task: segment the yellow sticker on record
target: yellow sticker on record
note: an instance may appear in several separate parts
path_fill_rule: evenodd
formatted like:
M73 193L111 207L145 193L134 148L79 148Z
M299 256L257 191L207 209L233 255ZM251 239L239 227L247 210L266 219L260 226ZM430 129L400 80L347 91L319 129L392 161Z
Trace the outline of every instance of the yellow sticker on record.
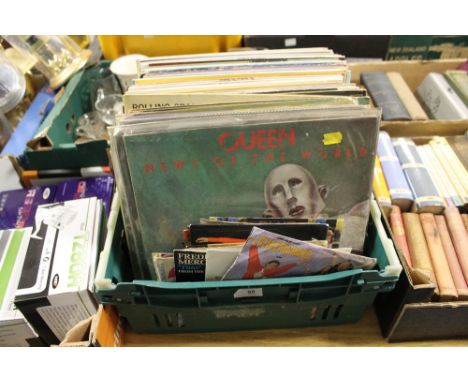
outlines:
M342 142L343 138L342 133L340 132L335 132L331 133L327 133L323 135L323 144L326 145L340 144Z

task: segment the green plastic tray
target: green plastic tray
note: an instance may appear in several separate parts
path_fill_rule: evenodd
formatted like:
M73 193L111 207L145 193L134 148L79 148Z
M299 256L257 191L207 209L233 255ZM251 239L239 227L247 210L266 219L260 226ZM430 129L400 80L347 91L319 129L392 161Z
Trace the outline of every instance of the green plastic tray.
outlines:
M106 264L100 264L102 275L98 269L96 280L96 296L101 303L114 305L121 316L127 320L133 331L143 333L176 333L315 326L341 324L359 320L368 306L373 303L377 293L393 290L401 270L393 245L383 229L380 213L374 210L369 223L365 250L368 255L377 258L379 270L349 270L326 275L253 280L172 283L147 280L131 280L130 263L122 241L123 226L121 216L110 219L112 237L107 239L110 251L100 258Z
M33 138L35 149L28 148L19 158L21 165L24 169L36 169L41 170L66 168L66 169L96 166L106 166L110 163L107 153L108 145L107 140L98 140L75 144L76 135L75 130L80 116L87 112L91 111L90 85L93 80L100 77L100 69L109 67L110 61L104 61L99 64L80 71L71 78L65 87L65 91L39 128L34 139ZM31 142L27 144L32 146Z

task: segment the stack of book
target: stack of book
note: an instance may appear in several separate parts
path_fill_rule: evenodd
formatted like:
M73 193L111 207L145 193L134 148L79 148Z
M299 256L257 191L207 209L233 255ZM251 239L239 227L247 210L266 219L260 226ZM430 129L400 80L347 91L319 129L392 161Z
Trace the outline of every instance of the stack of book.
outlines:
M449 70L444 73L429 73L423 81L414 92L410 88L401 74L397 72L366 72L361 74L361 83L367 88L375 106L382 108L383 114L381 118L385 121L403 121L435 119L440 120L461 120L468 119L468 72L461 70Z
M437 285L435 295L441 301L460 299L468 300L468 215L466 214L468 205L468 174L465 163L467 139L462 137L448 139L436 136L424 144L416 145L413 140L406 138L391 139L387 132L380 132L373 187L376 198L389 218L396 244L401 251L412 273L414 284L432 282Z
M191 267L184 275L192 274L198 280L221 279L226 268L226 262L215 269L206 259L233 261L241 255L253 227L236 220L236 232L231 222L221 220L232 217L271 224L321 224L326 228L321 235L315 234L299 239L324 244L327 250L347 250L362 256L369 211L372 172L381 111L369 108L370 101L365 90L350 82L350 74L345 58L325 48L266 50L151 58L139 60L139 77L124 96L125 114L111 133L111 150L133 269L135 278L169 280L184 277L174 266L177 262ZM231 223L229 235L216 235L213 221L206 225L203 235L196 244L182 235L186 229L207 221L210 217L218 217L217 225L225 225ZM224 246L205 250L193 248L200 244ZM342 257L329 254L337 264ZM287 235L284 229L270 234Z

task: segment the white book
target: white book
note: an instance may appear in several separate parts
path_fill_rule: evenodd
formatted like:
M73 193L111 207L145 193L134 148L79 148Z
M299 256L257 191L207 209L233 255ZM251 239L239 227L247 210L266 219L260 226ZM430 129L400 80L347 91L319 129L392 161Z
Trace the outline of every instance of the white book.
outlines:
M433 119L442 120L455 120L468 119L468 108L456 93L451 87L442 74L438 73L429 73L424 80L419 86L416 91L416 95L426 111Z

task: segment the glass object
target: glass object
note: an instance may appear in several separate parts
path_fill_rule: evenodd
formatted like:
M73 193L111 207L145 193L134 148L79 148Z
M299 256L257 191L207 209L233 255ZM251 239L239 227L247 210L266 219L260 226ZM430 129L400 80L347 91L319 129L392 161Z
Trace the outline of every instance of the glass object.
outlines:
M4 38L14 47L30 54L35 57L37 69L43 73L48 78L51 87L56 88L63 84L75 73L85 65L91 54L89 50L82 50L70 37L66 36L25 35L21 36L5 35Z
M90 92L91 104L94 109L97 99L98 101L98 94L101 99L104 96L115 94L122 94L122 88L117 77L111 72L109 68L105 68L101 67L99 69L97 77L92 79L89 86Z
M116 94L104 95L102 88L98 93L98 98L95 104L96 111L98 112L101 119L107 125L115 125L117 116L123 114L123 104L122 95Z
M94 140L99 139L108 139L107 128L105 124L101 119L97 112L90 112L82 115L78 120L78 124L76 130L76 134L78 138L85 139L90 139Z
M6 118L0 112L0 151L1 151L10 138L11 133L10 129L9 124Z
M26 82L23 74L19 71L17 67L10 62L2 52L0 52L0 113L6 113L13 109L21 102L26 90Z

